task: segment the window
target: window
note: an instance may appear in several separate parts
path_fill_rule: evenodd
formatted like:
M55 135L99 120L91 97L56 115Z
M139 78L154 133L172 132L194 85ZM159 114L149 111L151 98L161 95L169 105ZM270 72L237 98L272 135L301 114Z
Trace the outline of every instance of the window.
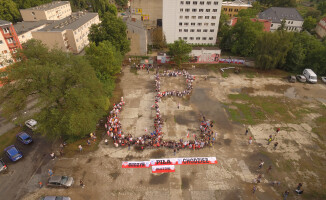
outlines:
M35 12L30 13L33 15L35 15Z
M185 19L189 19L189 16L185 16Z
M197 1L193 1L193 5L197 5Z
M203 16L198 16L198 19L203 19Z
M197 9L192 9L192 12L197 12Z
M273 27L273 24L271 24L271 27Z
M182 9L181 7L180 12L183 12L183 8Z
M190 40L194 40L194 37L190 37Z
M180 21L179 26L182 26L182 22L181 23Z
M208 38L204 37L203 36L202 40L206 40Z
M189 12L191 10L189 9L185 9L185 12Z
M203 9L199 9L199 12L203 12L205 10Z
M288 21L288 24L290 24L290 21Z
M213 37L209 37L209 40L213 40Z
M186 1L186 4L189 5L190 5L190 1Z
M183 40L187 40L187 37L183 37Z
M209 16L205 16L205 19L209 19Z
M179 32L182 32L182 29L179 29Z
M10 31L11 30L7 27L5 28L3 28L4 33L9 33Z
M200 40L200 37L196 37L196 40Z
M201 32L201 29L197 29L197 32Z
M207 29L203 29L203 32L208 32L208 30Z
M3 42L4 41L0 40L0 44L3 44Z
M190 18L195 19L196 19L196 16L193 16Z
M209 1L208 0L207 5L211 5L211 2Z
M213 9L213 12L217 12L217 9Z
M191 26L195 26L195 23L191 23Z
M184 23L185 26L188 26L190 24L188 23Z
M210 24L208 23L204 23L204 26L208 26Z
M195 32L195 30L194 29L190 29L190 32Z
M183 38L179 37L177 38L180 40Z
M200 1L200 5L204 5L204 1Z
M188 29L184 29L184 32L188 32Z
M179 16L179 19L183 19L183 16Z
M206 9L206 12L210 12L210 9Z
M216 19L216 16L213 16L210 18L215 19Z
M180 1L180 5L183 5L184 3L184 1Z
M210 29L210 32L214 32L214 29Z
M11 38L9 38L7 39L8 43L13 43L13 39Z
M211 23L211 26L215 26L215 23Z
M293 24L293 21L290 23Z
M218 5L218 2L216 1L214 1L214 5Z
M201 26L203 24L201 23L197 23L198 26Z
M227 11L227 8L224 8L224 11Z

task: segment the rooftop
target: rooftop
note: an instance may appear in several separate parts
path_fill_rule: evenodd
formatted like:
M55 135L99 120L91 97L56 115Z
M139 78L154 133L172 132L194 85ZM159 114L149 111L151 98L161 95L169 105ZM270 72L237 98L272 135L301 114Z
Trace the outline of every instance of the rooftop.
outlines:
M11 22L3 20L0 20L0 26L5 25L10 25L11 23Z
M61 31L69 29L74 30L78 29L80 27L98 15L97 13L79 12L77 13L72 13L72 15L61 20L56 21L53 23L39 30L40 31L48 32L49 31L53 31L53 32L57 31Z
M16 31L17 35L20 35L34 29L47 24L48 25L55 22L56 21L48 20L42 20L40 21L34 21L36 22L28 21L18 22L18 23L14 25L14 27Z
M270 20L274 23L281 23L281 22L283 19L288 20L300 21L304 21L304 20L297 10L294 8L276 7L272 7L258 14L259 19L263 19Z
M220 48L212 46L213 47L202 47L198 46L200 47L192 47L192 50L220 50Z
M228 1L222 2L222 6L235 6L248 7L252 7L252 5L245 3L240 0L235 0L237 1Z
M254 22L258 22L257 21L261 23L263 23L264 27L264 31L267 32L269 32L271 27L271 21L263 19L261 19L251 18L250 20ZM236 17L234 18L232 18L231 21L231 26L235 26L236 22L237 24L238 18Z
M35 7L24 9L27 10L44 10L42 11L50 10L57 7L68 4L70 4L70 2L68 1L53 1L53 2L46 4L45 4Z

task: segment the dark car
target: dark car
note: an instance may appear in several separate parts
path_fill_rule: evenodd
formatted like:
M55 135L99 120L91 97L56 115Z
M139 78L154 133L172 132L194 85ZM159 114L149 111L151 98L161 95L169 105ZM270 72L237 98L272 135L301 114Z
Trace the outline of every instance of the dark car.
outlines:
M47 186L52 187L62 187L66 188L71 187L74 182L73 178L72 177L64 176L54 176L50 177L48 181Z
M25 132L20 132L22 133L17 134L17 136L16 136L18 140L22 142L24 144L29 144L33 141L31 136Z
M6 170L7 168L7 167L3 161L4 160L0 159L0 172L2 172Z
M13 145L12 145L8 147L4 150L7 155L11 161L15 162L16 161L22 158L23 156L21 152Z
M296 81L296 77L293 75L292 75L288 77L288 81L291 83L295 83Z
M39 199L42 200L71 200L71 198L70 197L56 196L46 196Z

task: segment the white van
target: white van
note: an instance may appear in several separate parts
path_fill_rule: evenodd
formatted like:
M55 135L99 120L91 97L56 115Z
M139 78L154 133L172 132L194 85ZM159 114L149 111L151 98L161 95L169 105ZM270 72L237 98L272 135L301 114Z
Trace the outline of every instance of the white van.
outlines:
M317 75L310 69L306 69L303 71L303 75L306 77L307 81L308 82L313 83L317 83Z

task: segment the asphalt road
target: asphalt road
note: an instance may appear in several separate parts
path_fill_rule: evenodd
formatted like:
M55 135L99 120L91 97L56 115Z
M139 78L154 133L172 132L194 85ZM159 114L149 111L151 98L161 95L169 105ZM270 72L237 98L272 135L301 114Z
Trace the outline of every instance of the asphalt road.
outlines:
M18 141L14 144L23 154L23 158L14 163L4 154L3 149L0 155L4 161L7 165L8 169L5 173L0 174L0 200L17 200L22 198L26 194L38 189L38 182L41 181L45 183L47 179L47 170L52 168L55 161L51 160L50 156L51 150L52 142L43 137L32 134L33 139L33 143L26 145L23 144Z

